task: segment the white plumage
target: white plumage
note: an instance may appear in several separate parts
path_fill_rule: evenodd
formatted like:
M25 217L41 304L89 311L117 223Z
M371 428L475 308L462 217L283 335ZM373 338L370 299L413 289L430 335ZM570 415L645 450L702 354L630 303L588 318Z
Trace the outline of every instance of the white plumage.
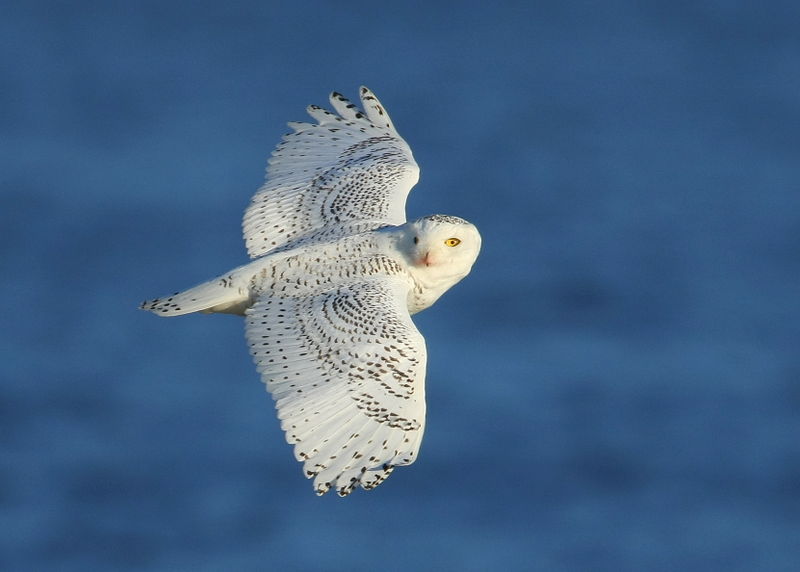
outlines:
M174 295L144 302L140 307L166 317L195 312L221 312L245 315L247 340L257 368L276 404L281 425L319 495L333 488L343 497L359 486L369 490L382 482L396 466L410 464L416 459L425 425L424 383L426 359L425 342L409 316L427 307L469 272L479 252L481 239L475 226L457 217L436 214L405 223L405 199L420 174L409 147L396 132L386 111L371 91L361 87L362 111L336 92L329 98L337 114L312 105L307 110L316 123L289 123L294 131L283 138L270 160L265 184L254 196L244 215L243 228L248 252L254 260L208 282Z

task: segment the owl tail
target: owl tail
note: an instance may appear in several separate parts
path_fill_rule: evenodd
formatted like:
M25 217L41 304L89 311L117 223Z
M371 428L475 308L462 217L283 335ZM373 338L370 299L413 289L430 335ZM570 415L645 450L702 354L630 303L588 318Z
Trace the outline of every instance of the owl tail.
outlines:
M150 311L162 317L169 317L198 312L205 313L225 313L243 315L246 308L253 304L248 286L235 284L234 276L225 276L216 278L184 291L151 300L144 301L138 308Z

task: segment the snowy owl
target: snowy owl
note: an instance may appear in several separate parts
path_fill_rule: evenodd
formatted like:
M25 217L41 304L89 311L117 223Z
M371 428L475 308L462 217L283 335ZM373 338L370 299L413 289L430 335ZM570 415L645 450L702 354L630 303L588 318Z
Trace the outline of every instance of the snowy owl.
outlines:
M408 145L397 133L384 107L368 88L359 89L363 112L336 91L329 97L336 114L313 104L306 109L315 123L293 122L269 160L265 184L258 190L244 214L243 233L251 262L193 288L142 303L141 308L166 317L197 312L243 314L250 351L276 407L283 431L319 496L333 488L342 497L359 487L370 490L385 480L395 467L415 462L425 425L425 391L426 345L409 316L432 305L443 293L468 274L479 253L481 238L475 226L457 216L431 215L406 223L405 201L420 172Z

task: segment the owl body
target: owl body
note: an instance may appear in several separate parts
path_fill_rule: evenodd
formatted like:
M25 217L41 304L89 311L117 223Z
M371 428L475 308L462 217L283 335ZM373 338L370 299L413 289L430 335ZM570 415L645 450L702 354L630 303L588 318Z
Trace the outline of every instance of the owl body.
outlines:
M468 273L480 249L480 236L473 225L456 217L448 217L447 223L440 220L444 215L434 215L396 226L385 225L376 229L338 238L324 237L301 238L196 287L144 303L143 308L165 316L175 316L196 312L244 315L260 296L287 297L315 296L337 285L359 280L368 276L392 276L405 282L408 288L407 311L414 314L429 307L448 289ZM461 248L456 259L450 256L445 240L457 239Z

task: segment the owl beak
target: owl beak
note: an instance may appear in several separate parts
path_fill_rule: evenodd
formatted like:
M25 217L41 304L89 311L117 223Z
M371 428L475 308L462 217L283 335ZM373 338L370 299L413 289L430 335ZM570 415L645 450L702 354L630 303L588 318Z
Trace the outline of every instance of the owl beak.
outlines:
M419 259L418 265L422 266L423 265L429 267L433 265L434 263L433 257L431 255L430 251L426 251L424 255Z

